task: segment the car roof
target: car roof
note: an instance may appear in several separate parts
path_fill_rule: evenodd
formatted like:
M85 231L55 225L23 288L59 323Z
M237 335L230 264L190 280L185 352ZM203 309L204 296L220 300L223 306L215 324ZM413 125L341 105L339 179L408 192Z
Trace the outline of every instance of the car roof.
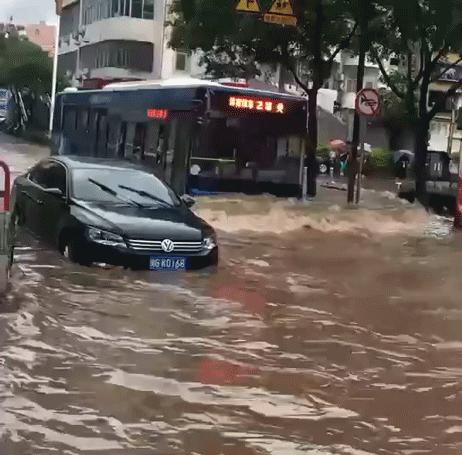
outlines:
M125 160L105 158L98 158L82 156L70 156L68 155L64 156L52 156L48 158L61 163L71 170L82 169L100 169L123 170L128 171L130 170L148 173L147 169L142 167L140 164L135 163Z

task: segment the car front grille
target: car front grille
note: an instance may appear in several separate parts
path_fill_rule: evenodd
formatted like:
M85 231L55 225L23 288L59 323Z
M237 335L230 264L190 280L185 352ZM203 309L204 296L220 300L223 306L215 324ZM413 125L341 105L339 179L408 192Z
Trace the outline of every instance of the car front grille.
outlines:
M160 252L166 254L163 250L161 245L163 241L148 240L144 240L128 239L127 241L129 248L137 251L144 252ZM202 251L203 247L203 243L200 241L186 242L182 241L174 242L174 249L170 254L174 255L175 253L192 254L198 253Z

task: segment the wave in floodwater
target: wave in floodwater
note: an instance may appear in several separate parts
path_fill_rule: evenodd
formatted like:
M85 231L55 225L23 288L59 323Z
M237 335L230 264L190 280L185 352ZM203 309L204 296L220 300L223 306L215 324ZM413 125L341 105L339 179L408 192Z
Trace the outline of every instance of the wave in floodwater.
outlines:
M283 234L288 232L306 229L311 229L326 233L342 233L392 235L396 234L415 235L423 235L435 229L440 233L447 232L447 220L428 213L421 206L412 206L394 197L393 193L385 192L380 194L385 204L381 207L368 207L366 203L362 206L352 208L336 204L327 205L316 202L303 203L295 200L280 200L269 197L260 198L218 199L205 199L200 202L197 210L198 214L217 229L226 233L236 233L242 231L266 234Z

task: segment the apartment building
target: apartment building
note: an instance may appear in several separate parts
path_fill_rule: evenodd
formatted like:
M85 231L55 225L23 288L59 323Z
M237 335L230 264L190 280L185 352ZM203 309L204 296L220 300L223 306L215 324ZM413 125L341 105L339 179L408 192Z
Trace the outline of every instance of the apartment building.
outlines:
M78 86L99 87L110 81L127 80L157 79L188 75L196 77L204 72L198 64L198 58L168 48L169 30L165 25L169 7L169 0L57 0L57 11L60 15L59 68Z
M458 157L459 154L462 150L462 132L456 128L456 122L461 120L458 118L462 103L462 89L455 96L446 100L443 104L443 108L439 111L430 124L430 141L429 146L430 150L441 151L445 151ZM438 71L441 75L438 80L432 83L429 90L429 107L433 106L435 102L438 102L450 88L462 78L462 64L460 60L461 57L459 53L450 53L440 60Z
M33 43L39 46L51 57L53 57L55 50L56 30L56 26L47 24L42 20L39 24L28 24L24 26L25 34L28 40Z

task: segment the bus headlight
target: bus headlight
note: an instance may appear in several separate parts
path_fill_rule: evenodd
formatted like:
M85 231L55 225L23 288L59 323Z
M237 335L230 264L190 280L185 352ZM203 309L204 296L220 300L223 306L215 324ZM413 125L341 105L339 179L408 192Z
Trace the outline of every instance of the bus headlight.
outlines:
M126 248L127 246L124 240L120 235L109 232L95 228L91 227L87 229L87 234L90 241L103 245L108 246L114 246Z

